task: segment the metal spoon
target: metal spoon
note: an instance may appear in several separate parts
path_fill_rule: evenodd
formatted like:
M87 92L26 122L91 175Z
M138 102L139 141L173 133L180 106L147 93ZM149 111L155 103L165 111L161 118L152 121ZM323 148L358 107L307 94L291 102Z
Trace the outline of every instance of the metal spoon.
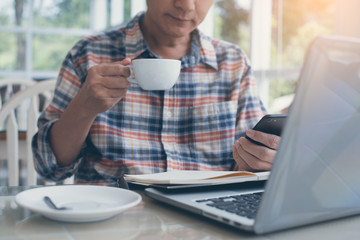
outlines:
M52 200L51 201L50 197L46 196L44 196L44 198L43 198L45 203L51 208L57 210L68 210L72 208L66 207L60 207L56 206Z

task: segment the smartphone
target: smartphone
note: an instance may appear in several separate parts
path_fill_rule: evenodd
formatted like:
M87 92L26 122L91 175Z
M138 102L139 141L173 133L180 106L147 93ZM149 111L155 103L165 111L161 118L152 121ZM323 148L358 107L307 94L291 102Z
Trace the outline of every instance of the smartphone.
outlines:
M287 115L288 114L268 114L263 117L253 128L253 130L261 131L262 132L279 136L281 136L281 133L286 121ZM260 145L264 145L254 140L253 140L246 136L246 138L255 143Z

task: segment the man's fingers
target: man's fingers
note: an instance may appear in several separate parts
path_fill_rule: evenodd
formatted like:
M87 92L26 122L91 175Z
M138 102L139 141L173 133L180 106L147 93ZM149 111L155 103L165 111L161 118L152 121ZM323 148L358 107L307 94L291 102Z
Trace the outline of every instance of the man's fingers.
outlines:
M250 130L246 132L248 137L255 141L262 143L268 147L256 144L249 140L244 137L239 138L233 145L233 157L240 169L252 171L259 170L271 170L272 164L274 159L277 152L276 149L278 148L279 144L281 138L278 136L264 133L258 131Z
M93 96L97 99L101 101L106 101L109 99L114 99L116 102L117 98L119 100L124 97L125 97L127 89L112 89L102 88L100 91L96 91Z
M114 64L119 63L122 65L126 66L127 65L131 64L131 59L129 58L125 58L121 61L117 62L113 62Z
M121 76L126 77L130 76L130 69L124 65L129 65L129 61L130 60L126 59L120 62L109 63L105 63L94 66L89 69L89 74L96 74L102 76Z
M239 147L240 143L238 142L233 145L233 156L235 161L237 165L237 170L246 171L250 171L252 170L241 157L240 154L241 149L239 149Z
M253 140L261 143L272 149L278 149L280 141L281 138L279 136L271 134L269 134L254 130L248 130L247 132L246 130L246 135Z
M256 144L252 142L245 138L241 138L240 137L239 142L242 147L242 148L246 150L246 152L250 154L258 159L260 159L263 161L270 163L272 163L273 159L276 154L276 150L266 147Z
M106 88L111 89L126 89L130 87L130 84L125 78L121 77L103 77L101 80L101 85Z
M256 145L252 143L248 140L244 138L240 138L239 141L238 153L239 155L248 166L253 170L270 170L272 165L272 158L268 158L269 154L265 152L265 155L262 155L262 150L271 150L265 147ZM253 151L251 151L255 149L249 149L249 144L253 145L258 148ZM260 157L257 155L261 155Z
M99 69L98 68L98 73L102 76L121 76L126 77L130 76L130 69L127 67L120 64L106 64L102 65L98 65Z

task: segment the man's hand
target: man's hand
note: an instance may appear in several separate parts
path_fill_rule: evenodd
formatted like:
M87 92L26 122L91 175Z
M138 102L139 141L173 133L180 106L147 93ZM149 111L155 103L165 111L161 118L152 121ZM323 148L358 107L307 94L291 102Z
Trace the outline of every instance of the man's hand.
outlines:
M55 154L57 163L61 166L68 166L73 163L80 152L83 144L88 135L93 122L97 114L105 111L112 107L125 96L127 89L130 85L126 78L131 74L126 65L130 64L131 60L127 58L120 62L100 64L89 69L87 77L79 92L70 103L60 118L53 126L51 130L51 146Z
M236 162L235 170L258 171L267 171L271 170L272 164L276 154L281 139L279 136L268 134L258 131L252 130L248 130L246 133L247 136L252 139L263 144L268 147L261 146L254 143L244 137L239 138L233 145L233 156Z
M76 95L77 101L88 114L94 116L111 108L112 107L123 98L125 97L127 89L130 85L126 78L130 75L130 71L126 65L129 65L131 61L128 57L120 62L109 63L105 63L94 66L89 69L87 77L77 96Z

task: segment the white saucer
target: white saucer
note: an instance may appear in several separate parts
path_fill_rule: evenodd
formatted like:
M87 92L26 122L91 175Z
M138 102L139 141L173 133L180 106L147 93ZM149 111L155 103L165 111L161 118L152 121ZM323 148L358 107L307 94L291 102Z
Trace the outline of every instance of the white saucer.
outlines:
M141 202L141 197L138 193L124 189L112 187L99 186L81 185L61 185L57 186L52 186L36 188L21 192L16 195L15 200L17 204L32 211L54 220L69 222L90 222L104 220L112 217L127 209L132 207ZM43 200L44 196L49 196L58 207L68 207L71 209L65 210L56 210L47 206Z

